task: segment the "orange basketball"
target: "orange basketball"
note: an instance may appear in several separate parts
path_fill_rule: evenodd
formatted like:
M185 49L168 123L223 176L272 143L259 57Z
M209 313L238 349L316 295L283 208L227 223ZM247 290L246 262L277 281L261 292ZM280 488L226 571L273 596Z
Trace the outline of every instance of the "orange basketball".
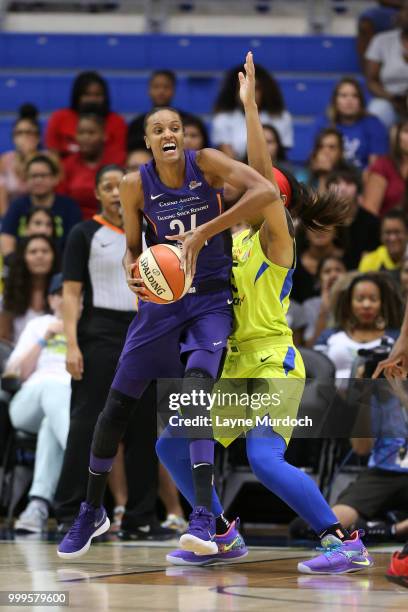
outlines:
M159 244L145 250L139 257L137 261L137 266L134 271L134 277L139 273L139 277L143 280L150 301L160 304L166 304L171 303L179 299L185 295L191 286L192 279L186 275L184 271L180 268L181 250L173 245L163 244Z

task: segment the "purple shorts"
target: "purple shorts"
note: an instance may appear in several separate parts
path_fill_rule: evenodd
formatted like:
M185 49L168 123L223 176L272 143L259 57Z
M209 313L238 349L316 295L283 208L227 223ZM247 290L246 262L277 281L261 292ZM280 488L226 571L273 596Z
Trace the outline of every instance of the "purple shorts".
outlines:
M182 360L182 355L197 350L204 350L214 353L220 351L220 359L232 329L232 317L231 296L229 290L203 295L188 294L181 300L172 304L160 305L144 302L140 304L139 310L129 327L123 350L119 360L112 388L134 397L139 397L149 382L154 379L165 378L183 378L185 364Z

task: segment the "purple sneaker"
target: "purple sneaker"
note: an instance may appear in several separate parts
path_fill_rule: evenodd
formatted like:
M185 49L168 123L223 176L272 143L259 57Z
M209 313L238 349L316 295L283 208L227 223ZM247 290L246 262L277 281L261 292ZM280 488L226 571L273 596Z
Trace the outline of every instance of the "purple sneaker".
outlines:
M79 514L72 526L59 545L57 553L59 557L66 559L73 559L82 556L89 550L92 539L108 531L110 525L110 521L103 506L97 509L84 501L81 505Z
M218 552L214 554L198 555L193 552L179 549L170 553L166 556L166 560L173 565L179 565L200 566L224 563L233 563L239 561L249 553L242 537L238 530L239 526L239 518L236 521L232 522L228 530L224 535L215 535L215 542L218 548Z
M367 550L360 538L365 533L361 530L352 532L350 540L342 541L333 535L328 535L323 538L321 542L321 548L316 549L323 551L320 555L308 561L302 562L298 564L298 571L302 573L317 574L341 574L355 572L372 567L374 563L373 559L369 556Z
M186 532L180 538L180 547L185 551L189 551L198 555L212 555L218 553L218 547L215 541L216 532L215 519L214 514L208 511L205 507L197 506L193 510L189 517L189 526Z

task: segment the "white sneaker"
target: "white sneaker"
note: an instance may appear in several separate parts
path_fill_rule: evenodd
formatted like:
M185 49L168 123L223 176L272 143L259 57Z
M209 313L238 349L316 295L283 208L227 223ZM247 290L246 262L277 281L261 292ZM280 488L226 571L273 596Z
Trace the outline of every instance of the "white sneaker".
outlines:
M160 523L162 527L172 529L179 533L183 533L188 528L188 522L182 517L175 514L169 514L164 522Z
M25 510L21 513L14 526L14 530L17 531L32 533L40 533L45 530L48 518L48 508L46 502L36 499L31 501L30 501Z

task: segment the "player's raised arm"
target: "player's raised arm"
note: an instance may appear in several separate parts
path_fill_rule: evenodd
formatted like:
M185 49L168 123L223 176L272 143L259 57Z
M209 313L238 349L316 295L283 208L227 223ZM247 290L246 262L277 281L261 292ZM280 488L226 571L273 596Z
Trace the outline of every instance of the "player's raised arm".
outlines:
M272 161L267 146L263 129L256 104L255 87L256 83L254 62L252 53L248 52L244 66L244 72L239 72L240 92L240 97L244 108L247 132L247 152L249 165L270 181L276 190L280 193L279 187L274 174ZM285 267L291 267L293 260L293 229L289 231L287 215L284 206L284 202L281 198L281 206L268 207L264 209L262 218L254 220L259 226L264 220L265 224L261 227L260 237L263 250L269 259Z
M247 153L249 165L266 178L279 190L273 171L273 167L271 157L267 148L262 125L259 116L256 102L255 89L256 82L255 75L255 69L252 52L248 52L244 66L245 73L240 72L238 76L239 77L240 89L239 95L244 108L247 131Z

